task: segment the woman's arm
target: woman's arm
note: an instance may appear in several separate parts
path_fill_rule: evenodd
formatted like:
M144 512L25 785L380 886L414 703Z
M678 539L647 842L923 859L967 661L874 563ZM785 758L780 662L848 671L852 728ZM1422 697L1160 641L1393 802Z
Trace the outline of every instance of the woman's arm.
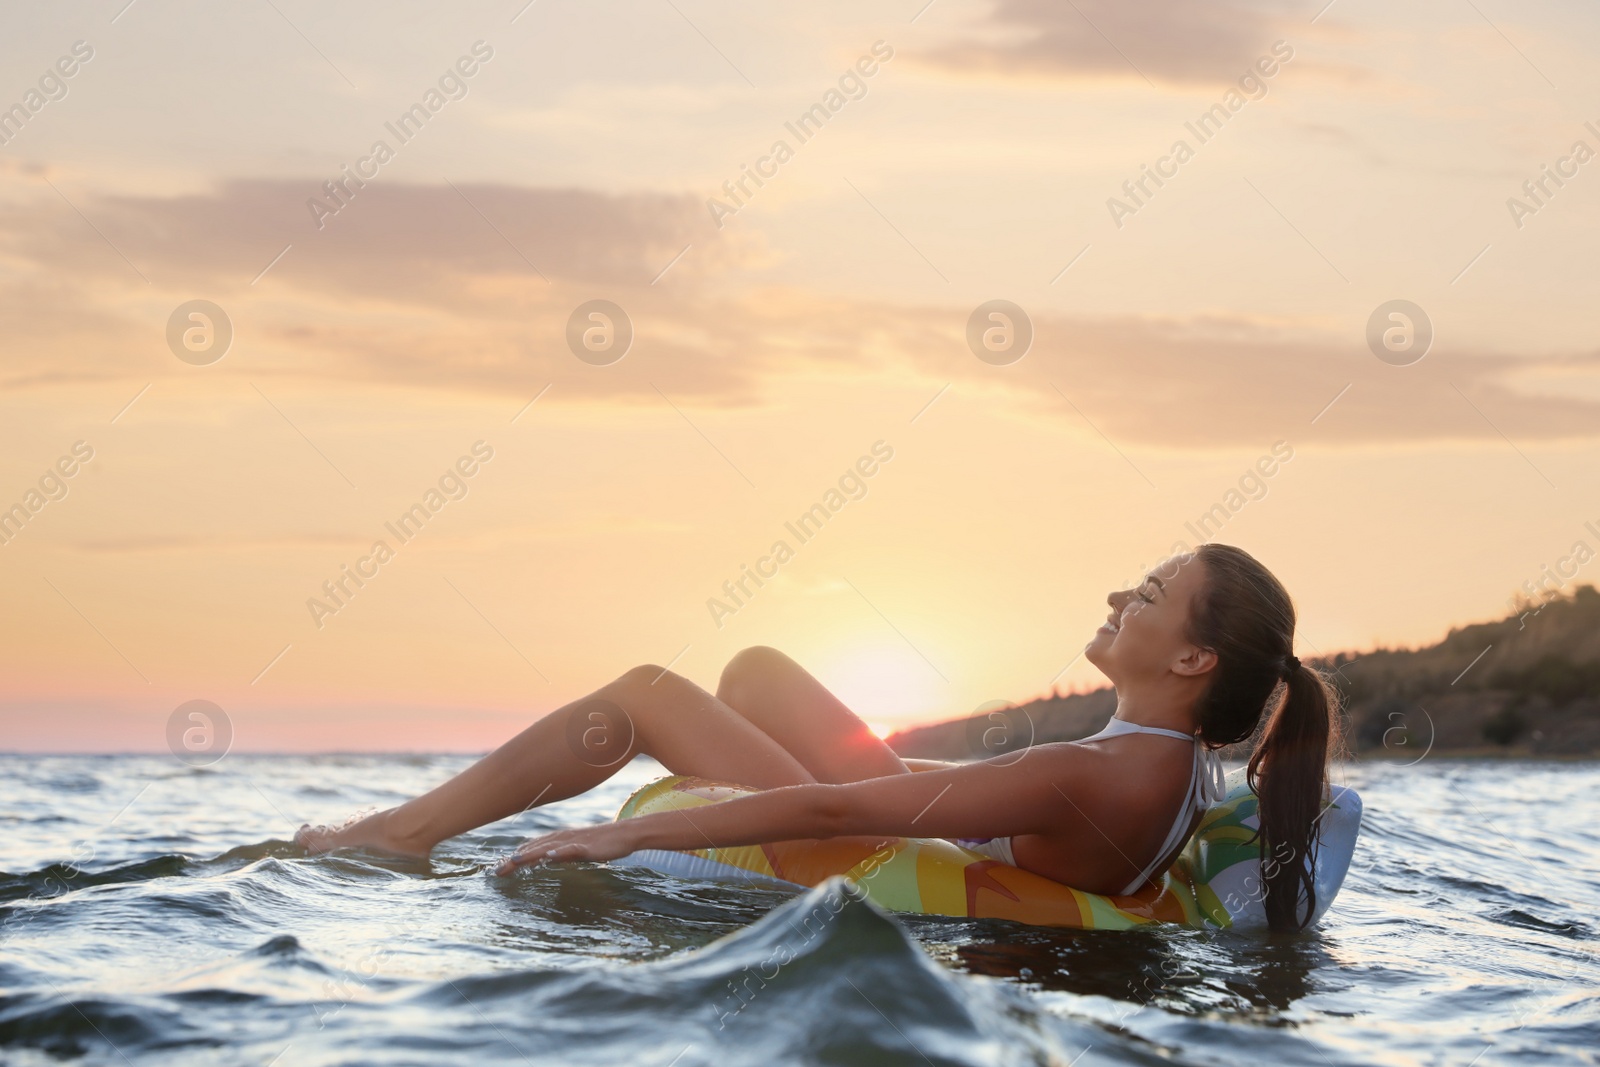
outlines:
M613 859L643 849L691 849L747 845L784 840L859 835L891 837L981 837L1046 832L1071 802L1057 785L1064 779L1081 789L1097 770L1102 755L1074 745L1043 745L1030 750L1025 755L844 784L811 784L776 788L713 804L548 834L528 840L496 870L502 874L546 858L557 861Z

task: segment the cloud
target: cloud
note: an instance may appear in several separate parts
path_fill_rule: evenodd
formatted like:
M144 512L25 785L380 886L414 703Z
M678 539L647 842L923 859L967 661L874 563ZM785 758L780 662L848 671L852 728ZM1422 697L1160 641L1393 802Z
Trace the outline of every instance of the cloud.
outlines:
M225 304L235 322L237 351L204 375L255 384L281 399L298 391L353 396L379 387L502 398L514 409L550 385L544 404L593 406L600 422L644 406L749 408L782 403L788 389L804 379L889 395L945 385L980 392L1022 417L1047 420L1128 448L1222 448L1298 436L1339 443L1592 439L1600 433L1600 405L1577 389L1540 389L1535 382L1600 380L1600 355L1536 356L1441 347L1413 367L1392 368L1370 355L1359 332L1291 331L1228 316L1166 320L1035 314L1035 349L1018 365L1000 370L974 359L963 341L967 307L913 305L757 285L749 278L760 247L725 240L693 198L486 185L369 187L319 234L304 218L292 252L256 287L248 281L275 254L308 190L304 182L230 182L212 193L181 197L79 197L79 207L106 239L63 203L52 210L0 207L0 244L14 269L0 276L0 309L13 325L2 385L14 389L96 381L127 382L130 390L163 375L192 374L163 347L165 318L179 301L201 294ZM565 323L578 303L598 295L621 302L634 322L637 340L623 361L601 370L579 362L564 346ZM153 280L142 284L106 242L120 246ZM650 282L687 244L693 247L658 285ZM542 280L511 246L538 265Z
M996 0L982 23L970 28L964 39L922 55L921 60L960 73L1021 77L1090 78L1123 77L1184 85L1230 82L1277 38L1289 36L1286 17L1262 5L1232 0L1200 5L1184 0L1142 0L1130 4L1107 0Z
M473 390L538 388L565 371L577 392L616 391L608 381L583 372L561 344L567 318L577 305L596 296L622 300L644 327L683 296L763 257L759 236L718 233L702 200L687 194L611 194L572 188L533 188L473 183L426 185L373 181L318 231L304 201L321 192L311 180L229 181L208 192L172 197L118 195L42 192L32 200L1 204L0 308L13 325L8 340L18 354L0 374L10 388L128 378L172 367L162 341L166 316L179 302L201 296L221 303L235 323L235 350L215 372L435 387ZM712 372L717 391L741 395L733 365ZM664 329L659 349L671 356L683 347L685 330ZM252 282L288 245L288 250L259 282Z
M689 194L608 194L576 188L549 189L474 183L423 185L384 181L381 176L356 192L336 215L315 219L306 201L335 202L314 180L234 180L206 193L172 197L118 195L73 197L72 207L48 193L37 203L0 207L0 226L6 251L65 277L109 277L137 281L129 262L158 286L201 285L226 292L245 289L285 246L291 246L270 277L353 295L416 295L455 289L450 279L485 275L516 276L547 282L629 285L648 284L687 243L700 246L702 254L681 265L683 275L714 273L743 262L749 247L719 239L703 202Z
M1358 335L1345 342L1294 335L1245 322L1220 319L1179 321L1049 319L1036 322L1038 366L1048 388L1035 391L1045 411L1054 406L1092 424L1113 442L1179 448L1242 445L1280 438L1358 445L1461 441L1479 442L1579 440L1600 437L1600 403L1577 396L1534 392L1517 383L1543 375L1600 383L1600 353L1536 356L1438 348L1412 367L1393 367L1374 358Z

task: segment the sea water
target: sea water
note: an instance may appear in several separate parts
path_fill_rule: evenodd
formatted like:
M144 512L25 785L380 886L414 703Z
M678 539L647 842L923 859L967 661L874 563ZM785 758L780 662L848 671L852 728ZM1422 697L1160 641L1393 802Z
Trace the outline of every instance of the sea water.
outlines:
M1600 1038L1600 767L1590 763L1446 761L1347 765L1337 777L1362 792L1367 815L1345 888L1315 932L1282 941L1168 927L1098 933L884 913L833 885L807 894L673 878L590 863L493 878L492 863L531 832L610 819L629 791L662 771L640 759L598 790L446 842L426 864L350 854L305 858L287 840L296 826L395 803L444 779L470 762L459 756L232 757L200 770L166 757L0 757L0 1064L355 1064L502 1063L659 1065L900 1064L1466 1064L1596 1062Z

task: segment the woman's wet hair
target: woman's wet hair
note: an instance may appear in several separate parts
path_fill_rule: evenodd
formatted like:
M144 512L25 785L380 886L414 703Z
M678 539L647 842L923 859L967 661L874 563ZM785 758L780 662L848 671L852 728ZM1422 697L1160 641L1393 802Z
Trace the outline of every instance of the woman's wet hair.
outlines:
M1258 801L1265 912L1274 932L1301 930L1316 912L1314 831L1322 810L1330 754L1339 746L1338 694L1320 672L1299 662L1292 650L1297 615L1285 587L1249 553L1229 545L1205 544L1195 552L1205 571L1203 588L1194 601L1189 622L1189 640L1217 655L1212 681L1195 709L1201 737L1205 744L1218 748L1260 736L1247 765L1247 780Z

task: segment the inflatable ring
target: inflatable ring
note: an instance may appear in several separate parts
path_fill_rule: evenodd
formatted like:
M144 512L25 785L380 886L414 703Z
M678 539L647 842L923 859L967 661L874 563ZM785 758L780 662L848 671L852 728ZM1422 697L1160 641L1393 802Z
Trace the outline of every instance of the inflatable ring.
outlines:
M648 868L671 876L810 888L837 874L858 885L872 901L889 910L909 913L1009 920L1038 925L1084 929L1124 929L1160 921L1192 927L1265 931L1260 846L1250 841L1258 826L1256 799L1237 770L1225 799L1205 813L1197 829L1171 867L1132 896L1107 896L1073 889L941 839L896 839L875 851L852 838L787 841L761 845L681 851L643 850L617 861L616 865ZM1316 923L1333 902L1351 862L1362 814L1361 798L1348 787L1335 787L1318 825L1315 853ZM623 805L616 819L707 805L755 791L740 785L677 775L655 780L636 791Z

